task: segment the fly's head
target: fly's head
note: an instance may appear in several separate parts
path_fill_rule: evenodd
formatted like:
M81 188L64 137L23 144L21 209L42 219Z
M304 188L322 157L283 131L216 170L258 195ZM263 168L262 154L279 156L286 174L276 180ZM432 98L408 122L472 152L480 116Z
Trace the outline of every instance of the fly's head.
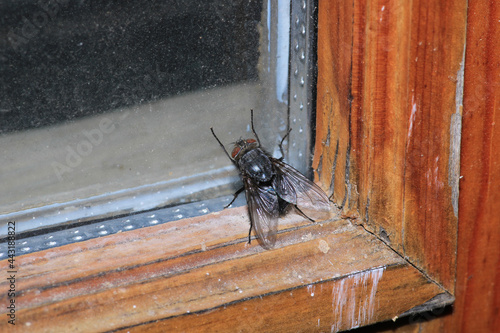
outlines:
M232 151L231 156L234 160L239 160L244 154L248 151L260 147L255 139L246 139L246 140L239 138L235 143L234 147Z

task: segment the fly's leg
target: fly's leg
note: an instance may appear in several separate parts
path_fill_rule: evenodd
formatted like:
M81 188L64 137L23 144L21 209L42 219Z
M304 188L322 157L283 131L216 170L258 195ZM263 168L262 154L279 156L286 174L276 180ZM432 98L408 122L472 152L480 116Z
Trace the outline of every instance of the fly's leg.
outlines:
M251 125L252 131L259 145L260 147L261 145L260 140L254 128L253 108L252 110L251 108Z
M229 204L224 207L224 209L228 208L236 199L240 193L244 190L244 187L241 188L235 192L234 196L232 200Z
M251 218L250 220L250 227L248 237L248 244L251 244L251 233L253 225Z
M297 205L294 205L295 209L299 212L299 214L309 220L309 221L314 223L315 221L309 217L299 209Z
M261 143L259 138L254 128L254 123L253 112L253 108L251 111L251 125L252 131L259 145L260 147L261 145ZM284 153L282 145L284 141L288 136L290 133L292 129L290 128L286 134L282 139L279 145L280 151L282 156L279 159L281 162L284 158Z
M292 129L291 127L286 134L282 139L279 145L280 150L281 154L281 157L277 160L282 161L284 158L284 153L282 145L284 141L289 135Z

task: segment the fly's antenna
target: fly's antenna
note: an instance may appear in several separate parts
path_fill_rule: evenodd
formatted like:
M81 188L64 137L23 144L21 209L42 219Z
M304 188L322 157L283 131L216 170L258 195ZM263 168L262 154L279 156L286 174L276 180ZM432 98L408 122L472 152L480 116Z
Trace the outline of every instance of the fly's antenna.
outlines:
M219 144L222 148L229 159L234 163L235 163L233 159L232 159L224 146L218 138L214 132L213 128L212 127L210 128L213 135Z
M253 109L251 109L251 125L252 131L256 138L259 145L260 147L261 145L260 140L254 128L253 113Z

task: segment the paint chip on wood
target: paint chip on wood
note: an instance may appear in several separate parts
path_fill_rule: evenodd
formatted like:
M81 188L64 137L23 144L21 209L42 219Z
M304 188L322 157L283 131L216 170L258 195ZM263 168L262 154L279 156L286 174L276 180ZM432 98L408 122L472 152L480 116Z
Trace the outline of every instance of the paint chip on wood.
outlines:
M326 254L326 252L327 254L330 248L328 244L325 240L320 240L319 243L318 247L320 251Z

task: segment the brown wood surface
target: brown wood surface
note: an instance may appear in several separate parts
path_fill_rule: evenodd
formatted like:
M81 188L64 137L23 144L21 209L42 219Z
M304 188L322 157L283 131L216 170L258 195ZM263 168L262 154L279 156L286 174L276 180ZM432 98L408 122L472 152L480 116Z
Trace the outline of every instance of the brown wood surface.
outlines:
M450 291L454 291L457 227L458 158L460 134L460 87L465 41L466 0L428 1L380 1L325 1L319 3L318 44L318 90L317 131L315 159L313 163L325 188L330 184L334 200L349 215L359 214L367 227Z
M453 287L453 272L440 266L450 255L455 227L442 221L457 223L446 198L456 199L456 185L445 178L447 173L452 176L457 175L456 142L461 139L460 172L461 177L458 216L457 266L455 294L456 300L451 313L444 316L442 312L428 313L417 318L426 321L403 326L395 324L393 328L372 328L379 332L495 332L500 325L500 176L500 102L500 3L494 0L472 0L467 1L418 1L402 3L389 11L389 28L383 28L386 16L379 12L381 21L372 23L375 17L372 12L392 2L386 1L373 3L355 2L354 18L353 37L352 94L354 98L351 112L352 142L351 165L359 167L359 176L354 168L349 180L360 192L360 214L389 231L396 229L396 235L389 235L392 243L399 238L405 246L404 253L412 252L411 260L442 281L448 288ZM405 138L405 167L404 216L401 223L392 221L391 210L397 207L386 206L379 215L370 209L380 209L380 205L371 201L367 210L367 193L376 183L380 201L388 198L381 191L391 187L372 174L380 162L365 153L356 154L356 149L377 150L376 139L366 140L380 135L394 134L395 140L389 141L398 151L400 130L393 127L401 120L394 118L390 110L396 102L401 102L404 110L403 128L408 132L412 123L412 136ZM328 115L320 101L339 82L346 82L327 64L320 73L323 77L317 82L330 82L318 87L318 120L324 122ZM320 18L319 63L331 55L322 48L322 22L337 25L335 18L323 14L336 9L333 3L320 3ZM396 61L390 49L379 49L370 60L365 54L374 54L373 46L378 44L397 47L399 56L408 58L407 65L399 68L396 77L384 74ZM456 65L465 61L463 87L463 125L460 138L455 137L461 128L449 129L461 118L460 101L460 75ZM366 116L365 110L376 109L378 104L388 108L381 119L386 126L383 131ZM467 4L466 50L462 61L465 10ZM328 164L322 163L320 179L328 179ZM327 131L333 127L329 125L317 133L323 137L336 137ZM451 165L446 166L446 152L441 152L448 145L454 153L448 156ZM369 74L377 71L374 67L382 68L376 84ZM399 178L401 171L397 166L391 170L390 165L386 171ZM399 34L402 30L411 33L411 39ZM400 100L401 92L407 93L406 102ZM385 86L388 92L376 95ZM367 145L356 148L356 141ZM413 235L409 242L405 239L409 233ZM411 222L412 218L420 221L420 225ZM349 92L340 97L348 100ZM394 90L393 82L401 86ZM397 233L400 226L405 233ZM317 161L326 161L318 155ZM429 244L437 245L433 251ZM413 105L417 106L412 116ZM453 87L457 82L456 94ZM436 202L428 202L434 197Z
M357 202L351 199L350 193L354 193L346 186L349 170L348 157L350 149L350 113L349 100L352 50L352 23L350 19L353 15L353 3L339 1L319 2L318 53L318 78L317 87L318 91L317 102L317 133L315 147L321 148L322 154L314 154L313 168L317 169L321 181L325 189L329 187L330 191L333 195L332 200L339 206L350 207Z
M392 329L381 329L376 332L416 332L483 333L496 332L500 326L500 164L500 120L500 24L500 5L498 1L469 0L467 18L467 45L465 57L462 136L461 141L460 172L462 177L460 183L458 245L455 300L452 313L445 316L436 316L431 313L426 314L426 321Z
M467 45L465 65L464 105L461 156L461 174L459 216L459 227L456 299L453 316L447 317L446 332L491 332L498 331L500 324L500 22L500 3L496 1L486 1L470 0L468 12Z
M17 257L16 294L17 317L16 330L20 332L83 332L116 330L184 331L271 331L347 329L393 318L443 293L451 297L439 286L431 281L370 233L348 221L335 219L325 222L312 224L293 214L283 221L276 248L267 252L254 240L250 246L246 242L248 219L245 206L209 215L116 234ZM1 316L6 314L7 294L3 292L0 296ZM1 320L0 331L9 331L7 320ZM0 270L6 271L8 262L0 261ZM1 280L0 290L7 289L8 281Z

